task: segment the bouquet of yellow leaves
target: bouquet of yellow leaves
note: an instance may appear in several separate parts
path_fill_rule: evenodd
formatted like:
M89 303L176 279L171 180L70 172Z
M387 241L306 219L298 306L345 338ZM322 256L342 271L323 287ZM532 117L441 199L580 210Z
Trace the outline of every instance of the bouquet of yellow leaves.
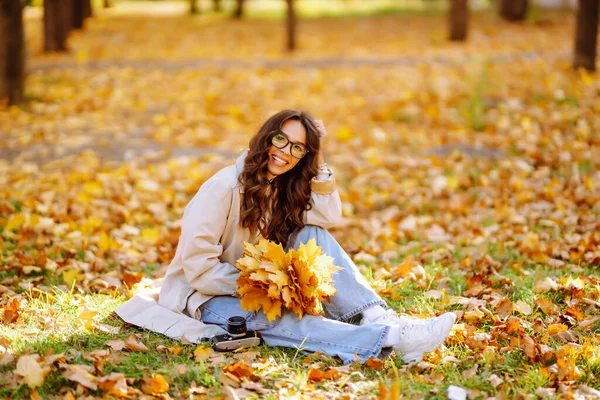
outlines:
M241 296L241 305L243 309L250 311L257 311L262 308L270 322L280 316L282 306L297 314L300 319L306 314L315 315L323 315L322 301L327 301L337 292L331 281L332 274L341 268L333 265L333 258L322 253L321 247L316 245L315 239L311 239L308 243L300 245L297 250L291 249L286 253L281 245L269 241L263 238L255 246L244 241L245 255L236 262L236 267L241 271L240 276L237 280L238 292Z

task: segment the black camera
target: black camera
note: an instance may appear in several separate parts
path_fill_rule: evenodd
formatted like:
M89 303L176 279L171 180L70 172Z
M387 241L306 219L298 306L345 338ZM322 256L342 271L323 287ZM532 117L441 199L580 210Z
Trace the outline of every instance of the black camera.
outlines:
M250 330L248 332L246 325L246 320L240 316L233 316L228 319L226 329L228 333L226 334L213 336L212 341L214 344L214 349L217 351L232 351L242 347L248 347L260 345L263 342L262 337L259 332Z

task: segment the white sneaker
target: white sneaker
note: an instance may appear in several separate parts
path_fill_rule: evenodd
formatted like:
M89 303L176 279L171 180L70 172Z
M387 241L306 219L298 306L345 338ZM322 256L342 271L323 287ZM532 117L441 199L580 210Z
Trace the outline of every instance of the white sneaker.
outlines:
M400 318L393 309L387 309L384 314L378 316L371 320L364 316L360 322L360 325L373 324L379 324L391 326L392 325L396 325L400 323Z
M455 313L446 313L438 317L426 319L417 319L405 317L400 317L400 330L399 345L393 348L398 355L402 355L402 359L407 363L417 362L421 361L424 353L433 351L445 341L456 319Z

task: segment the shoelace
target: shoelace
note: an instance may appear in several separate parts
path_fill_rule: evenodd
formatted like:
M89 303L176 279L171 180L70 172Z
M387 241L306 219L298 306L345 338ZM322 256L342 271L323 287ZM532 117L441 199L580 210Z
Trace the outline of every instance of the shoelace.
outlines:
M416 329L420 328L423 324L426 328L427 332L431 332L433 327L433 321L416 321L414 322L419 322L418 324L413 322L415 320L409 320L409 322L404 324L401 328L401 330L400 337L403 338L407 332Z
M395 311L391 309L386 309L385 314L378 317L371 321L375 323L387 320L394 320L399 321L399 318Z

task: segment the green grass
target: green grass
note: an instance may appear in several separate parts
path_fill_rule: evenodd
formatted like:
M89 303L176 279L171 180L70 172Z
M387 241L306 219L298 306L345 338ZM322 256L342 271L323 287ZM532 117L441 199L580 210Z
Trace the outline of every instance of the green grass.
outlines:
M127 340L130 335L134 335L152 350L148 352L111 352L121 355L116 361L105 360L103 374L118 372L133 380L135 388L140 389L142 379L158 373L164 376L170 384L170 396L183 397L192 384L204 387L210 397L222 395L222 386L218 378L221 366L213 367L209 361L195 362L192 353L197 345L181 345L183 352L179 355L157 350L158 346L171 347L179 343L162 335L125 325L114 313L115 308L126 299L98 294L81 294L74 288L69 291L56 290L48 295L36 290L27 294L27 305L18 326L0 325L0 335L10 340L10 350L16 354L65 354L68 364L94 364L86 355L94 351L107 349L106 341L113 339ZM379 379L389 387L394 377L394 370L398 371L401 393L406 396L424 396L428 398L446 398L448 385L453 385L476 391L483 397L501 394L510 398L527 393L534 393L537 388L552 385L552 381L539 371L550 364L532 363L520 348L509 348L510 335L498 337L494 361L488 364L482 356L482 350L473 350L460 341L450 340L434 357L436 361L424 369L407 367L397 356L385 360L383 370L376 370L364 365L355 365L346 382L367 381L362 394L377 395ZM542 264L527 265L525 257L513 248L505 248L495 243L483 243L477 248L484 249L497 260L502 260L497 272L506 282L495 276L488 276L491 286L504 293L513 302L521 300L530 305L533 312L528 318L513 310L512 315L532 321L546 316L534 304L535 297L541 296L550 299L564 311L569 294L562 290L537 294L531 289L539 276L561 277L578 275L565 270L550 268ZM420 280L406 279L393 285L394 291L392 298L385 298L389 305L397 311L411 315L432 315L443 311L462 310L463 306L425 295L426 291L440 289L438 277L445 277L444 284L448 296L461 296L466 288L469 274L454 264L434 261L423 264L427 276ZM307 364L303 363L308 355L301 349L260 346L258 350L262 358L275 360L280 367L275 370L257 372L262 384L276 393L275 383L285 379L292 388L303 389L308 382L309 365L317 361L322 369L340 364L329 356L315 357ZM87 330L78 319L81 305L97 311L96 321L121 328L116 335ZM61 369L55 367L38 391L43 398L57 394L60 387L76 389L76 384L65 379ZM596 378L600 370L600 357L585 358L580 356L577 363L583 374L578 382L597 388ZM16 388L0 387L0 397L19 399L28 398L31 392L24 384ZM496 328L498 323L485 316L476 326L476 333L492 333ZM437 246L414 245L392 262L399 264L409 255L417 256L424 248L433 250ZM312 383L319 390L344 390L344 383ZM455 248L452 254L458 263L466 254L472 254L473 247ZM584 338L600 331L600 320L584 332L579 332ZM580 273L587 276L597 276L597 266L585 266ZM489 380L493 373L505 381L500 387L494 389ZM476 363L480 367L474 377L465 377L464 372L472 368ZM509 267L515 261L522 261L525 274ZM551 338L546 344L555 350L565 344ZM12 371L15 366L14 362L0 367L0 373ZM372 266L366 263L367 279L374 280ZM538 340L540 336L532 329L526 328L525 332ZM49 318L60 323L44 325L44 318ZM159 266L150 264L144 272L152 272ZM454 361L440 363L443 357L454 357ZM100 397L104 393L99 390L89 394ZM4 272L0 277L11 277L12 273ZM227 354L229 364L233 363L232 354ZM185 371L180 373L181 366L185 366Z

